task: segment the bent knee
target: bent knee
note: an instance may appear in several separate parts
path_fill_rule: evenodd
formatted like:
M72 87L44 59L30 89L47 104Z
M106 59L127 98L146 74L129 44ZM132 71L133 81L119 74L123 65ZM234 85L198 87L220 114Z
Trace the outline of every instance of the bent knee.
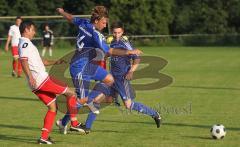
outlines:
M76 96L76 93L68 87L65 93L63 94L68 97L75 96Z
M114 79L112 75L110 74L108 74L103 81L106 85L111 86L113 85L114 81Z

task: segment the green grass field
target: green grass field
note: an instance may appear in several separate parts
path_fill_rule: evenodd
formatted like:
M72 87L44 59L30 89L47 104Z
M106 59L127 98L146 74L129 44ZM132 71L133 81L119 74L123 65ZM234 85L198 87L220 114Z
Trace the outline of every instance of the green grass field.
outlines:
M137 96L136 100L152 107L156 107L161 106L161 110L164 120L161 128L157 129L152 118L143 115L135 114L129 114L114 106L104 108L94 124L92 132L88 135L81 135L74 133L66 135L59 134L57 127L55 125L51 135L59 146L158 146L189 146L193 147L212 146L239 146L240 126L239 124L240 120L239 114L240 94L240 47L143 47L144 54L163 57L170 63L160 72L169 75L174 78L174 82L168 87L150 91L137 91ZM47 109L28 88L24 78L17 79L10 76L11 70L11 54L2 52L0 56L0 81L1 85L0 96L1 109L0 114L0 146L33 146L40 135L40 130L43 123L43 118ZM226 137L222 140L213 140L210 136L210 129L212 125L219 123L225 125L227 132ZM63 56L68 50L60 49L54 51L55 58ZM84 122L86 115L80 115L79 119ZM57 118L64 116L59 111Z

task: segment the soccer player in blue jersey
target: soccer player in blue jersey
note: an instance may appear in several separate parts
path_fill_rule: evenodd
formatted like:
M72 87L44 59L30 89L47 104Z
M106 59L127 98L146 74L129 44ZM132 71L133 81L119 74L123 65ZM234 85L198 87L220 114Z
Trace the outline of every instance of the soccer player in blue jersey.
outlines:
M118 94L121 96L122 101L123 101L126 108L130 110L134 110L141 113L151 116L154 120L158 128L160 127L161 119L161 118L160 114L156 111L138 102L134 101L135 96L134 92L130 83L130 81L133 77L133 74L136 70L140 62L140 57L137 55L132 54L134 55L122 56L118 56L114 55L110 57L110 71L113 76L114 80L113 86L111 88L110 92L110 96L106 98L106 102L110 102L114 99L112 98L117 98ZM122 23L118 22L112 24L112 28L113 34L114 39L111 42L110 47L113 48L119 48L125 50L133 50L133 48L131 44L128 40L126 36L123 36L124 30Z
M110 71L113 76L114 80L114 83L111 89L111 94L110 98L111 100L114 96L116 98L119 93L123 101L126 108L130 110L134 110L141 113L151 116L155 121L158 129L160 125L161 118L158 112L138 102L134 101L135 96L133 92L132 86L130 85L130 81L133 77L133 74L136 70L140 62L140 59L138 55L131 55L127 56L111 56L110 59ZM127 37L123 36L124 30L123 24L119 22L116 22L112 24L112 29L114 38L111 43L109 47L116 48L121 48L127 50L133 50L133 48L130 42L128 41Z
M110 94L110 86L113 84L114 80L111 74L110 74L104 69L92 61L96 55L96 49L99 49L105 53L112 55L124 55L139 54L143 53L138 49L132 50L126 50L111 48L106 44L104 36L100 32L106 27L108 19L108 14L107 9L103 6L97 6L92 10L91 19L85 19L74 17L70 14L66 12L61 8L57 8L57 11L62 15L70 22L76 25L78 28L79 33L78 33L76 41L76 50L71 60L70 67L70 72L76 91L78 98L84 98L88 97L88 104L93 103L98 108L101 98L105 96ZM99 112L90 108L91 110L86 121L86 127L82 126L76 119L71 121L71 125L70 130L79 132L88 133L93 121L96 119L96 113ZM69 120L69 115L66 114L62 120L57 121L57 125L59 126L61 133L67 134L66 127ZM96 80L100 82L96 84L93 90L89 94L89 85L91 80Z

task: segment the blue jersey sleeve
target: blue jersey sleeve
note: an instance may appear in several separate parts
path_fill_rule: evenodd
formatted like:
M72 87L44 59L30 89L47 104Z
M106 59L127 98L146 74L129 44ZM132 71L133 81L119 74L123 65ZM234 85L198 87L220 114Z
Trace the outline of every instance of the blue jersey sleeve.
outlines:
M102 49L106 54L108 52L110 48L107 44L105 40L105 38L102 34L95 30L93 31L93 35L95 43L95 47L98 48Z
M90 22L88 21L90 20L77 17L74 17L72 21L73 24L78 26L83 25L87 22Z

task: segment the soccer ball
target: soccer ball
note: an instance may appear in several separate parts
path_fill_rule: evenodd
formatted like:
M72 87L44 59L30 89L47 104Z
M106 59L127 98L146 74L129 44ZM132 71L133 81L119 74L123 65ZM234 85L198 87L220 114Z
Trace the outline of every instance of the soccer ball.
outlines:
M221 124L216 124L218 125L213 125L210 131L213 138L216 139L223 139L224 138L226 134L226 130L224 126Z

